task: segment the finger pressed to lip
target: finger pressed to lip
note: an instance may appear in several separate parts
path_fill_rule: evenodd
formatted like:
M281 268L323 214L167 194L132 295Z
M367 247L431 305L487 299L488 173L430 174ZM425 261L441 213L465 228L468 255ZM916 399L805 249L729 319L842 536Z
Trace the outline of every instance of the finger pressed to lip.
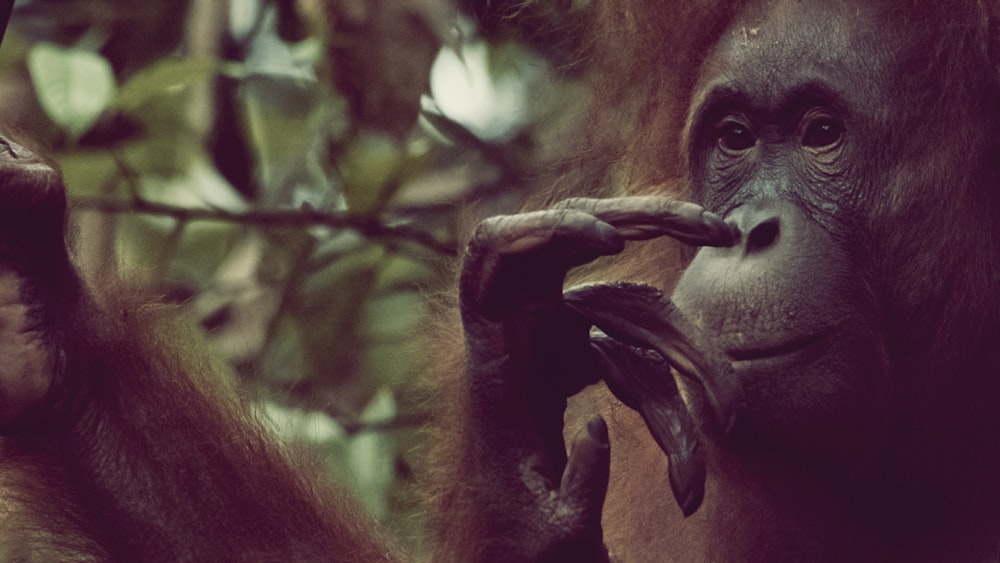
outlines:
M652 349L661 355L684 376L693 379L703 387L719 428L727 434L733 427L743 402L742 386L722 353L710 342L700 336L698 332L656 288L640 284L616 283L612 284L594 284L571 290L565 294L566 304L600 328L610 336L632 345Z

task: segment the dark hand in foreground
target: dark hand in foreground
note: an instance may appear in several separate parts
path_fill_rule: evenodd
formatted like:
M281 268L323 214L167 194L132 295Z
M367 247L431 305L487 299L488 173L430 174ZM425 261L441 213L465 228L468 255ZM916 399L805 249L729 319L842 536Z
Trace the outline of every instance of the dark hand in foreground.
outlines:
M481 492L493 518L509 531L501 545L487 545L481 559L601 561L607 557L601 538L600 516L608 479L609 448L605 423L596 417L575 440L567 459L562 434L566 398L603 378L622 400L642 413L661 447L671 456L671 484L686 515L700 504L705 466L698 453L693 420L679 397L667 365L705 385L716 423L724 430L729 427L740 400L740 390L713 351L703 355L700 340L654 289L632 285L593 286L563 294L566 272L599 257L619 253L627 241L669 236L691 245L733 245L735 234L723 221L694 204L650 196L602 200L572 199L547 210L489 219L479 225L469 245L460 282L461 309L468 347L470 406L482 476ZM591 336L591 325L600 326L608 336Z

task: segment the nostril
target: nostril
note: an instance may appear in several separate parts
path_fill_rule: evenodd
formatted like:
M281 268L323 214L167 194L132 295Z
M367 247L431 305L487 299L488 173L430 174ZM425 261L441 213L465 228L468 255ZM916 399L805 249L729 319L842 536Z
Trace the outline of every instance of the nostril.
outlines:
M779 218L773 218L762 222L753 227L747 237L746 250L747 253L755 252L764 250L776 243L780 233Z

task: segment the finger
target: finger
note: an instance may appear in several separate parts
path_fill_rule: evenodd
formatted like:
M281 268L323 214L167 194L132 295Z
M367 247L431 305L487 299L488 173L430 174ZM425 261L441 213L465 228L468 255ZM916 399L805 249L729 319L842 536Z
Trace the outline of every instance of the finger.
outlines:
M660 374L670 374L670 365L653 352L643 348L632 347L621 343L609 337L596 329L591 335L591 347L594 352L601 369L602 377L609 389L623 404L636 411L640 409L643 394L647 391L644 381L637 384L629 384L621 372L629 373L636 369L644 374L654 370L649 366L659 361ZM644 362L639 359L644 356L648 361Z
M595 417L575 437L561 482L560 497L580 522L589 527L599 527L604 500L607 492L610 470L610 448L607 425L601 417Z
M641 284L617 283L613 284L594 284L575 288L565 293L566 305L586 318L610 336L625 343L654 350L662 356L683 376L701 385L719 428L725 435L731 431L743 406L743 389L725 355L711 341L707 339L655 288Z
M671 376L669 365L657 355L647 350L627 346L606 337L592 340L604 372L604 378L610 390L623 402L640 413L658 446L669 458L669 480L672 492L684 515L688 516L696 511L703 499L706 470L705 460L700 451L696 425Z
M660 447L669 457L668 476L672 492L685 517L690 516L699 508L703 500L706 475L706 463L701 451L694 424L679 393L668 402L660 401L643 401L640 412L650 432Z
M600 256L621 252L625 241L612 226L586 213L569 209L560 209L497 217L482 222L477 228L469 244L460 282L461 305L464 312L481 314L494 319L516 302L559 302L566 273L570 268L590 261Z
M582 198L572 198L556 204L555 208L572 209L588 213L615 227L622 236L630 240L642 240L663 236L670 236L688 244L700 246L732 246L739 238L735 228L714 214L705 210L699 205L662 196L632 196L627 197L604 199Z
M589 361L589 323L567 310L561 301L565 274L570 268L601 255L620 251L625 243L613 227L585 213L565 209L491 218L480 224L470 242L460 282L460 301L469 361L470 406L474 417L497 449L528 442L548 461L553 481L562 473L567 456L562 434L565 399L600 377Z

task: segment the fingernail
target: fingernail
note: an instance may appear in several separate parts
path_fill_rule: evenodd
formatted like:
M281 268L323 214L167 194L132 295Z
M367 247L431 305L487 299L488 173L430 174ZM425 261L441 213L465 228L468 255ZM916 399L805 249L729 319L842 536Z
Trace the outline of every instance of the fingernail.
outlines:
M598 239L609 246L624 246L624 239L615 227L608 223L601 221L597 221L595 225L595 231Z
M609 440L608 429L606 423L603 418L598 416L588 422L587 429L590 436L595 442L602 444L608 444Z
M702 211L702 222L708 227L712 241L721 246L734 246L740 237L739 229L733 224L728 223L718 216L711 212L707 211Z

